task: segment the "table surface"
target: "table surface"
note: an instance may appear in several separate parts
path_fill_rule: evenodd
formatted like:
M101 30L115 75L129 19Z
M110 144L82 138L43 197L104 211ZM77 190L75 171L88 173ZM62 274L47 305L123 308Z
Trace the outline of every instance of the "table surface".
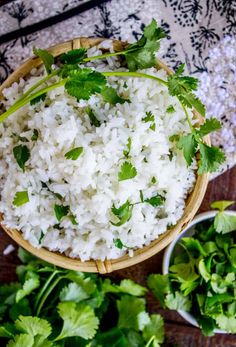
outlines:
M187 347L236 347L236 336L219 334L216 336L209 338L202 336L200 330L190 325L178 315L175 311L165 310L161 309L154 297L151 295L148 296L148 305L149 311L153 313L156 312L162 314L165 320L165 333L166 337L164 345L166 347L170 346ZM200 208L199 212L210 210L210 203L216 200L236 200L236 167L234 167L212 181L209 184L204 200ZM144 285L147 277L151 273L160 273L161 271L163 252L161 252L142 263L126 269L112 273L110 276L115 279L130 278ZM0 282L8 282L16 279L15 272L15 268L18 263L18 260L15 252L14 252L7 256L3 256L3 251L8 244L14 244L8 236L0 228Z

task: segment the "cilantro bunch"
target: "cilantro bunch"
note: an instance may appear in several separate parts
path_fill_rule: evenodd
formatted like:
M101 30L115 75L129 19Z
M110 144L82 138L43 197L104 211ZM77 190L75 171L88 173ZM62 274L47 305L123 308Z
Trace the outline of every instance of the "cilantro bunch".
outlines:
M220 210L213 219L201 222L196 225L196 233L191 237L183 237L174 250L168 275L153 274L148 277L148 284L161 304L165 307L176 310L181 310L189 312L195 317L204 335L209 336L214 335L214 328L225 330L229 333L236 333L236 216L231 214L225 213L224 209L234 203L230 201L218 201L212 204L212 207Z
M182 150L188 165L192 163L193 159L198 151L200 155L200 162L198 174L216 171L225 159L224 153L217 147L210 147L204 143L204 136L216 130L220 129L220 124L217 120L213 118L207 122L197 130L193 126L190 119L187 108L191 110L194 108L203 116L205 116L205 108L201 101L196 97L195 92L198 86L198 80L193 77L183 75L184 69L184 64L180 65L176 72L168 76L167 81L152 75L140 72L139 70L158 66L155 55L160 46L160 40L165 37L164 31L159 27L154 19L145 27L141 38L136 42L127 46L124 50L112 53L105 53L101 55L90 57L87 56L87 50L84 48L75 49L63 54L56 61L49 51L34 48L34 54L40 58L44 64L47 75L30 88L5 112L0 115L0 122L2 122L15 112L26 104L30 103L32 107L37 107L37 103L44 101L47 97L47 93L56 88L64 86L65 93L79 100L88 100L92 94L100 94L104 101L114 105L131 101L120 96L115 89L110 86L107 78L111 76L141 78L152 79L168 88L169 94L177 97L185 113L189 126L191 132L187 135L183 135L178 138L177 147ZM130 71L123 71L99 72L85 66L88 62L99 59L105 59L112 56L120 56ZM22 152L24 158L18 157L17 161L23 170L25 163L28 159L27 146L17 150ZM101 125L92 109L88 109L87 112L92 125L97 127ZM150 127L155 132L155 125L152 115L148 114L144 119L145 122L151 122ZM174 111L172 107L167 112L169 116ZM57 75L57 83L53 78Z
M0 286L0 345L10 347L70 347L74 346L81 347L158 347L164 340L163 318L157 314L149 315L146 309L145 295L148 290L128 279L124 279L118 284L113 284L109 278L103 279L95 275L61 269L35 258L23 250L19 248L19 256L23 264L17 267L18 282Z

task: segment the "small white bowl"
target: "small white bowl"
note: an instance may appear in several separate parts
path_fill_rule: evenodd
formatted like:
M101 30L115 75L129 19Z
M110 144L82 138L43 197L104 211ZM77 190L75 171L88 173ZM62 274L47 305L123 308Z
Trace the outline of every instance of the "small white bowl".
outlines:
M207 220L214 217L216 215L217 211L208 211L210 212L205 212L198 215L192 220L189 224L166 249L164 254L162 266L162 270L163 274L168 274L169 272L170 258L171 260L172 253L175 247L178 242L182 237L190 236L194 235L192 230L189 230L195 225L202 221ZM199 326L196 320L193 315L192 315L188 312L182 310L178 310L178 313L187 321L194 326L199 327ZM228 334L227 333L227 332L223 330L218 329L214 329L214 333ZM224 211L227 213L232 215L236 215L236 211Z

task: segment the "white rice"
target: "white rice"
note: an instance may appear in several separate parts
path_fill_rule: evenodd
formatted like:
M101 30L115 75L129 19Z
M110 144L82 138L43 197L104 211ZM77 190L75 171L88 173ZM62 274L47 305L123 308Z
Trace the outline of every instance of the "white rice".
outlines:
M110 85L117 89L118 93L130 99L131 103L118 104L114 106L104 102L100 95L93 96L87 101L78 102L64 92L64 88L59 88L48 93L46 101L33 106L28 105L21 109L0 125L0 187L1 193L0 210L4 215L4 223L9 227L21 230L25 239L36 247L45 247L53 251L65 252L69 257L78 257L84 261L91 259L114 259L124 254L127 250L117 248L114 243L114 239L119 239L130 248L129 253L132 257L133 250L147 245L179 220L185 208L185 199L195 183L194 164L188 168L182 154L169 139L170 135L190 132L185 117L177 99L169 95L166 87L152 80L145 79L112 77L108 79ZM110 224L112 204L118 207L128 200L133 203L140 201L140 189L146 199L158 194L165 196L164 206L154 207L146 203L134 205L131 219L119 228ZM6 100L5 106L9 107L28 88L38 80L39 71L34 70L31 77L27 80L22 79L3 92ZM13 147L20 144L13 133L29 139L26 145L30 148L31 157L27 163L25 173L20 169L13 155ZM135 178L118 182L118 176L121 165L125 161L123 153L129 137L131 138L131 161L138 173ZM71 211L78 221L78 225L73 225L67 216L62 219L59 231L55 226L58 222L54 213L54 203L61 204L52 192L59 193L64 197L64 205L69 205ZM106 64L100 61L90 65L101 71L120 68L116 58L109 58ZM12 204L16 192L28 190L29 202L19 207ZM83 108L89 105L101 122L101 127L91 126L89 119ZM72 148L81 146L85 149L82 154L76 161L66 159L64 155ZM148 110L155 115L156 131L149 129L150 124L142 121ZM147 73L166 79L165 70L146 69ZM30 141L34 129L38 129L39 137L37 141ZM168 105L174 105L175 113L165 113ZM95 55L101 52L96 48L89 50L89 55ZM51 191L42 187L42 182L46 183ZM152 177L156 177L156 184L151 183ZM123 86L126 80L128 87ZM174 153L171 160L170 152Z

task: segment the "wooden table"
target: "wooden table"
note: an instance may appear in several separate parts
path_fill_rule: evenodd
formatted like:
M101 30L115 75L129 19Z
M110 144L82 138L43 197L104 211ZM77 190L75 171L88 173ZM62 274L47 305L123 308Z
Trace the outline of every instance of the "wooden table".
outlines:
M236 347L236 335L224 335L218 334L217 336L209 338L204 337L200 332L200 330L190 325L184 320L174 311L166 310L161 309L152 295L148 295L148 307L150 312L157 312L163 315L165 322L166 339L163 347L173 346L180 347ZM214 180L209 184L205 198L200 208L200 212L206 211L210 209L210 204L212 201L225 199L226 200L236 200L236 166ZM153 273L160 273L161 271L163 252L161 252L148 260L138 265L116 272L111 275L114 279L118 279L128 277L144 285L148 274ZM0 282L8 282L16 279L15 272L15 267L18 263L18 260L15 252L14 252L7 256L3 256L3 251L9 243L14 244L8 236L0 229Z

